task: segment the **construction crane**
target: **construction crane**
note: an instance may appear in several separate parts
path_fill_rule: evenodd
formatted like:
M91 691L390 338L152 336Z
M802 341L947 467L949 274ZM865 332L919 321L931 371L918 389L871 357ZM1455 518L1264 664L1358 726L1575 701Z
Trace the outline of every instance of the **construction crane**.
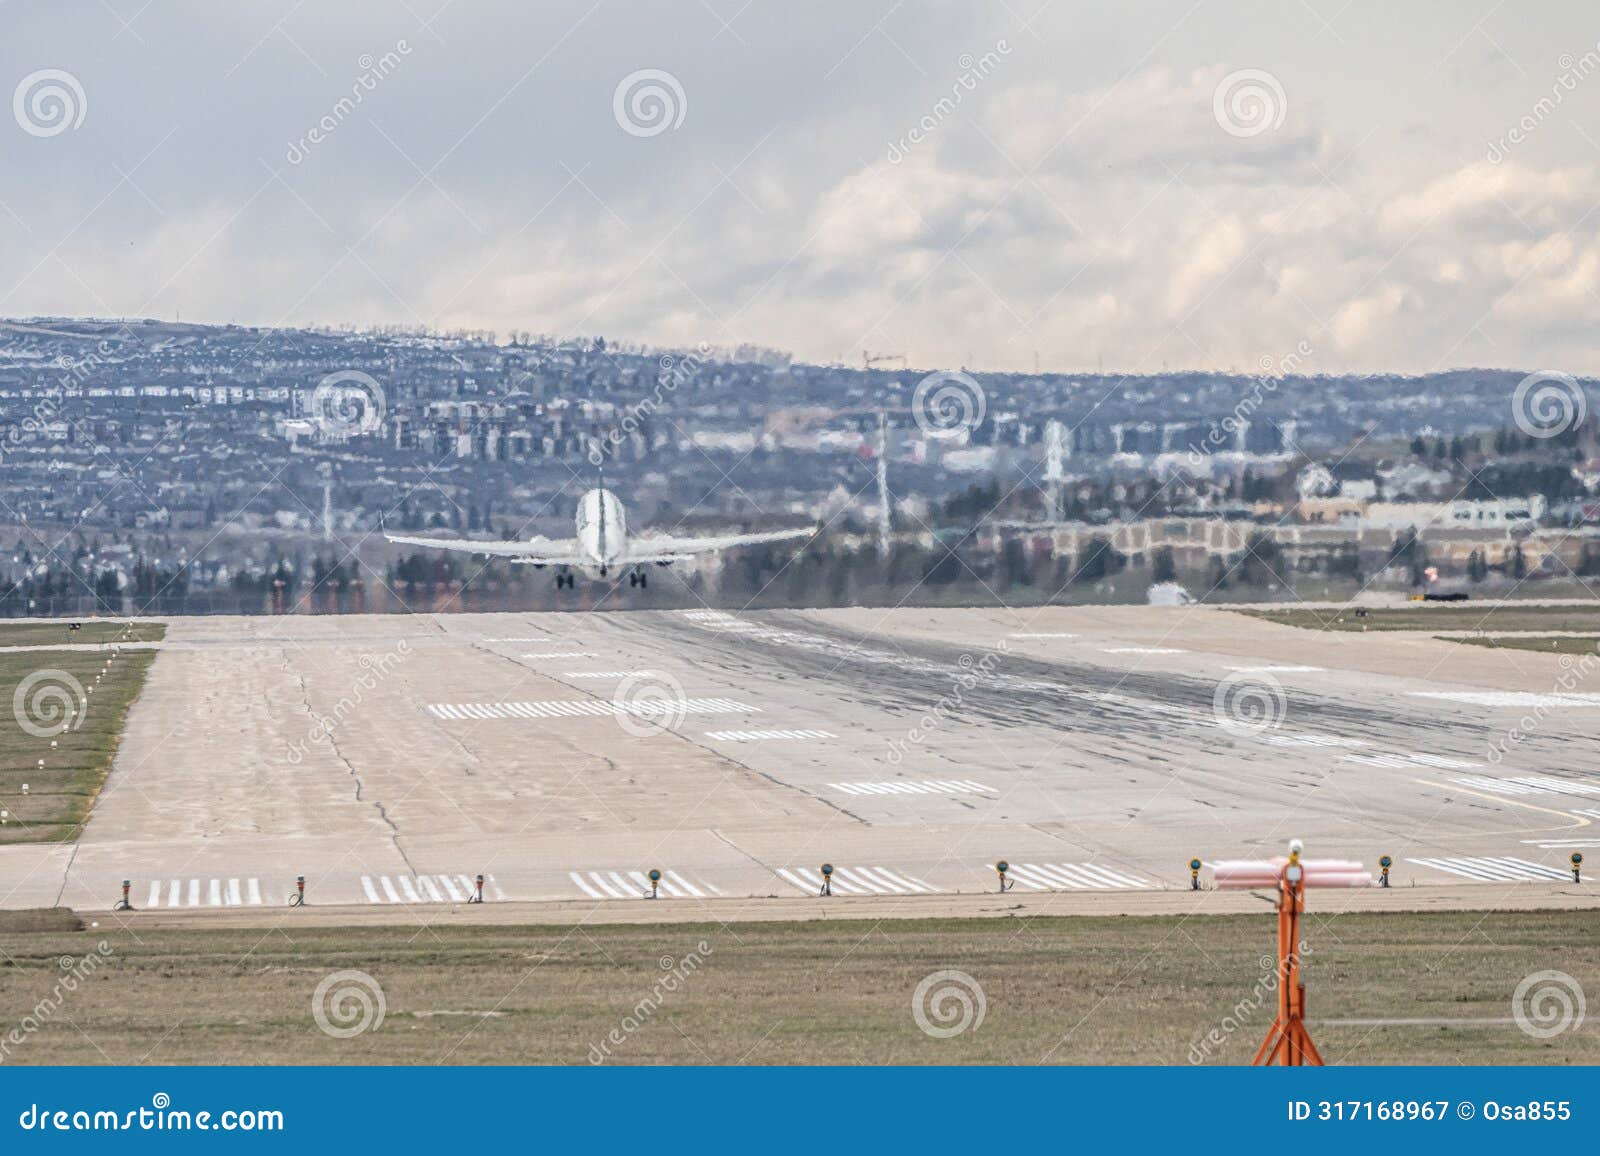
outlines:
M876 365L883 364L898 363L900 368L907 368L908 364L906 356L902 354L875 354L863 349L863 368L869 370Z

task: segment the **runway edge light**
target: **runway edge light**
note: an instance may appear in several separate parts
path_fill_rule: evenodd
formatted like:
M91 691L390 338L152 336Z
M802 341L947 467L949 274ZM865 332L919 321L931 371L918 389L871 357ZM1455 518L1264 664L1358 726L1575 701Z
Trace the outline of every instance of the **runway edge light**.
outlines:
M648 871L648 877L650 884L650 891L646 898L654 899L658 898L658 891L660 882L662 878L662 873L659 869L653 868Z
M832 893L831 888L831 878L834 871L833 864L824 862L820 868L823 881L818 895L831 897Z
M994 866L999 879L999 888L1002 894L1014 886L1014 881L1008 879L1009 864L1006 860L1002 859L996 862Z
M1191 875L1191 889L1196 891L1200 890L1199 874L1203 864L1201 859L1197 857L1189 860L1189 867Z
M1386 854L1381 856L1379 860L1380 872L1380 878L1379 882L1381 887L1386 888L1390 887L1390 870L1393 862L1391 856Z
M1581 882L1581 867L1583 860L1583 856L1581 852L1573 851L1569 857L1574 882L1577 883Z
M294 907L305 906L305 875L298 875L296 878L296 893L290 897L289 906Z
M124 910L129 911L133 910L130 898L131 884L131 880L123 879L121 886L121 898L114 906L113 910L120 911Z
M468 897L467 903L472 904L483 904L483 892L485 876L481 873L478 873L475 878L475 887L474 894Z

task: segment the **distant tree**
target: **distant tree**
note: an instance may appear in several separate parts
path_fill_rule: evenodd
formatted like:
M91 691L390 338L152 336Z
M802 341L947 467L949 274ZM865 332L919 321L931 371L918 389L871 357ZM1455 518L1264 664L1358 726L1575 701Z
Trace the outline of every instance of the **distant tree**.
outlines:
M1155 551L1152 562L1152 582L1157 583L1173 582L1177 580L1177 570L1172 547L1162 546Z

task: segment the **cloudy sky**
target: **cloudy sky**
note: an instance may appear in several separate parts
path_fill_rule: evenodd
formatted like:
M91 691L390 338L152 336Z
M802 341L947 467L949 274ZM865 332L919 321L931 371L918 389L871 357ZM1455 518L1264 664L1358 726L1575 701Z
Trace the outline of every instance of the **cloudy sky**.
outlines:
M1310 0L1083 5L1057 0L839 0L345 0L7 2L1 4L0 93L13 96L0 133L0 315L128 315L256 324L401 324L517 330L669 344L759 342L811 360L860 362L862 350L907 355L913 367L1147 371L1181 367L1254 369L1300 349L1305 371L1412 371L1471 365L1600 373L1600 18L1591 4Z

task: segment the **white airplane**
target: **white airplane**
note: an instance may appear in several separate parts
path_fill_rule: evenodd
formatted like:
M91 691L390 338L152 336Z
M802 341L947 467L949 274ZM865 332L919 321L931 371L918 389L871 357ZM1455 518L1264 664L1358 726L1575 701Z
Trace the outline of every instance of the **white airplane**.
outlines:
M665 566L703 554L740 546L810 537L816 532L812 528L688 538L665 535L628 538L624 506L603 484L586 492L578 502L574 538L565 540L536 537L521 541L492 541L412 537L384 534L389 542L510 559L513 563L560 567L556 586L572 588L575 578L567 569L576 568L592 578L607 578L612 570L628 569L630 586L648 587L648 574L642 567L652 563Z

